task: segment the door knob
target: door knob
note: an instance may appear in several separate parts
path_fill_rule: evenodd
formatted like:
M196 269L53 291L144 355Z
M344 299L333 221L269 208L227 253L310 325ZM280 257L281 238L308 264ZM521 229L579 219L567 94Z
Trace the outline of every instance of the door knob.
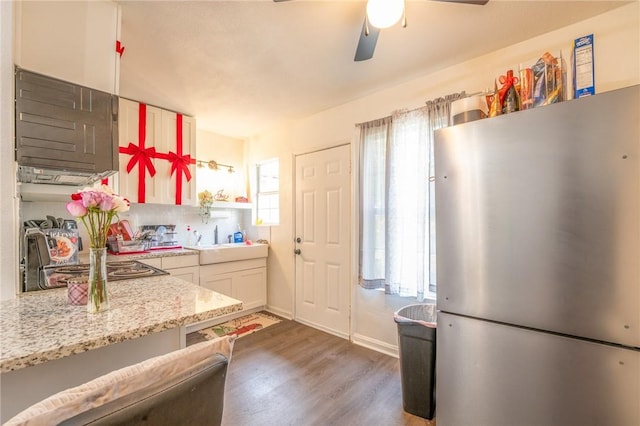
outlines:
M296 255L300 255L301 254L301 250L299 249L295 249L294 252Z
M297 237L296 240L297 243L301 243L301 238L299 237Z

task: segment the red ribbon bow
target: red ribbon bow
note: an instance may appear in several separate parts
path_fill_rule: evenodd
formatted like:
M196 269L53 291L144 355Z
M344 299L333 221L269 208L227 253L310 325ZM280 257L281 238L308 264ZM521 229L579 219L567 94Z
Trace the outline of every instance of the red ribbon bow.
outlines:
M192 177L189 168L189 164L195 164L195 160L192 160L191 156L189 155L180 156L174 152L170 151L167 156L167 160L172 163L171 170L171 175L173 175L176 170L178 170L183 173L188 181L190 181Z
M144 169L150 170L149 171L151 178L157 173L151 159L156 157L156 151L154 147L145 148L141 148L133 143L129 143L128 147L119 147L119 152L132 155L132 156L127 165L127 172L130 173L135 165L140 164L140 173L144 176Z
M145 178L146 170L148 170L151 177L154 177L156 170L151 159L161 159L168 160L171 164L171 171L170 175L176 174L176 184L175 205L182 205L182 178L184 174L188 183L191 179L192 175L188 165L196 164L196 160L189 155L182 155L183 149L183 118L182 114L176 114L176 152L160 153L153 147L145 148L146 132L146 105L141 103L139 106L139 120L138 124L139 136L139 140L138 145L131 143L126 147L119 147L119 153L128 154L132 156L128 162L126 170L129 174L137 164L139 166L138 177L138 203L144 203L146 190L145 183Z
M139 108L138 137L138 145L131 143L126 147L119 147L119 152L131 155L132 156L127 165L127 172L130 173L135 165L139 164L138 179L138 203L144 203L146 194L145 171L149 170L151 178L157 173L151 159L156 157L156 152L154 147L145 148L146 136L146 104L140 103Z

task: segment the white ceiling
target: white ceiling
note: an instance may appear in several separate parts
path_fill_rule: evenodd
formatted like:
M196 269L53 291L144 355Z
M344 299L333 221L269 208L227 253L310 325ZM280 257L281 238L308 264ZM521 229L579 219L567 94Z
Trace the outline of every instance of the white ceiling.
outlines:
M121 39L125 47L120 73L120 96L195 116L199 127L227 136L242 138L274 125L283 120L303 117L495 50L626 4L622 1L522 1L490 0L486 6L467 5L426 0L406 1L407 28L397 26L381 31L373 59L354 63L353 58L364 18L366 3L362 1L295 0L276 3L270 0L198 1L121 1L122 13Z

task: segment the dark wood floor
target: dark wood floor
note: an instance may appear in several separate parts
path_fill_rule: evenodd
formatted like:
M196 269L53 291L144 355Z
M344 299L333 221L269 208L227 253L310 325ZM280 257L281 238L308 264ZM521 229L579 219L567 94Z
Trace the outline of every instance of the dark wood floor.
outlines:
M282 322L255 333L236 340L226 384L223 426L233 426L294 425L298 426L331 425L366 425L370 426L419 425L435 426L435 420L431 422L403 411L398 359L353 344L348 341L292 321L284 320Z

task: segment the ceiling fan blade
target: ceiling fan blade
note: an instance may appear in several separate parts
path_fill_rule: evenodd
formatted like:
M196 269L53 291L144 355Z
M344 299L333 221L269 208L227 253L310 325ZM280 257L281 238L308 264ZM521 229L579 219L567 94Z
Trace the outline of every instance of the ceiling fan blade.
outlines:
M432 0L435 1L448 2L466 4L481 5L485 5L490 0ZM277 1L283 1L281 0L274 0Z
M375 48L380 31L381 30L370 25L369 24L367 32L367 22L366 18L365 18L355 54L354 61L363 61L372 58Z

